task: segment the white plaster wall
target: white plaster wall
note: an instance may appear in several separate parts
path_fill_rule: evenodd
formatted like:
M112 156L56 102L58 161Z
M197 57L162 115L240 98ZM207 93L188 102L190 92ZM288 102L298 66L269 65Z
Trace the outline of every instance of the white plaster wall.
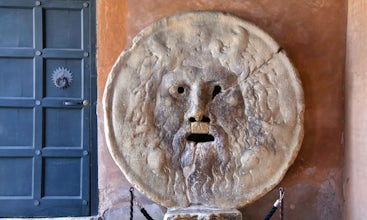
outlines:
M345 214L344 219L349 220L358 220L367 218L367 11L367 0L348 0L347 45L346 70L345 95L345 155L344 190L345 206L344 204Z

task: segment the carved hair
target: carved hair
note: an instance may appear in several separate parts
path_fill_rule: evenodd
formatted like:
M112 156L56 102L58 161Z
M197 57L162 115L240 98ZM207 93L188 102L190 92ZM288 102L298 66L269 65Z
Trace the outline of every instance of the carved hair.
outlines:
M159 148L165 152L165 157L161 160L168 161L162 169L169 173L168 186L168 191L179 190L183 183L192 181L189 176L185 180L180 162L186 150L173 144L173 133L167 138L170 142L164 144L165 135L160 127L154 127L155 96L162 78L167 72L173 70L184 63L203 68L209 64L218 63L238 77L238 85L241 89L244 103L245 124L239 123L232 132L228 146L230 152L226 160L219 160L219 164L213 166L211 172L206 174L206 179L196 186L200 188L193 193L193 189L180 189L189 192L187 197L196 192L202 194L193 197L202 199L220 189L227 191L231 195L233 187L238 187L240 175L251 175L244 171L247 166L255 166L250 158L234 156L235 155L250 155L255 157L257 151L262 150L275 152L274 146L275 142L273 137L263 127L263 123L271 119L271 113L266 101L261 103L263 97L259 97L259 92L266 94L266 90L269 86L270 80L260 80L255 76L251 75L251 64L255 58L248 55L251 44L248 40L248 33L243 29L239 28L228 35L237 35L229 39L237 39L236 43L224 40L229 36L219 36L225 39L223 40L216 36L211 36L210 31L205 29L198 30L200 36L192 42L185 35L179 36L175 40L167 38L164 33L160 33L149 39L144 52L145 56L140 60L134 72L140 79L140 84L133 89L132 93L136 101L130 103L135 105L129 107L127 117L131 123L136 123L137 130L133 132L131 142L135 142L134 138L150 129L162 132L155 135L160 142L150 143L135 143L142 144L151 149Z

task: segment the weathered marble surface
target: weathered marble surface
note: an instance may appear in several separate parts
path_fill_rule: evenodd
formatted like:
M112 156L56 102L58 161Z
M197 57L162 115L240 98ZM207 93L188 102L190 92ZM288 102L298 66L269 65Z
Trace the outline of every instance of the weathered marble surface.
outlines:
M303 118L304 104L302 87L296 72L283 51L268 35L251 24L227 14L216 12L189 12L166 18L144 29L135 39L131 48L123 52L115 64L107 82L104 97L105 128L109 149L114 159L131 183L156 202L168 207L183 207L193 205L200 205L229 208L242 206L253 201L270 190L280 181L298 153L303 137Z
M218 209L205 207L196 206L187 208L182 208L174 209L176 208L168 209L167 212L164 217L164 220L214 220L212 219L219 220L242 220L242 215L238 210L234 209Z

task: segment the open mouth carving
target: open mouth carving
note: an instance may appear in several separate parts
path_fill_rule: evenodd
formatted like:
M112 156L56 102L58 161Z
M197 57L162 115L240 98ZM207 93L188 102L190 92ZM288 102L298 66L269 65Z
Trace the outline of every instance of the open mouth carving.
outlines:
M191 133L193 134L190 134L187 138L188 141L196 142L197 143L210 142L214 141L214 136L209 134Z
M207 121L203 122L191 122L190 128L191 132L187 138L187 140L193 142L197 143L210 142L214 141L214 136L210 134L209 133L209 122L205 122Z

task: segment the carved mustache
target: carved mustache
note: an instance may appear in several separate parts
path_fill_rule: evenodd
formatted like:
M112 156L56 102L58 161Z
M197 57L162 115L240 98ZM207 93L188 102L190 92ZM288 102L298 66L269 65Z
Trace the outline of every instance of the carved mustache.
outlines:
M190 123L186 123L178 130L174 136L173 141L173 145L184 147L188 141L199 143L202 142L210 142L210 141L227 143L227 138L228 134L225 132L223 128L216 124L211 124L207 122L192 122Z
M195 143L204 142L210 142L215 140L214 136L210 134L209 133L209 123L207 122L191 122L190 125L190 131L191 133L187 138L188 141L197 142Z
M193 124L195 125L188 124L184 124L178 131L175 135L173 141L172 145L173 149L173 162L175 163L179 162L181 157L187 149L186 148L190 146L194 146L201 143L206 144L210 144L202 142L213 142L211 145L216 148L221 158L219 159L222 161L228 161L230 156L229 155L228 147L229 145L228 135L223 128L216 124L208 124L202 124L207 122L205 122L198 122L199 124ZM200 132L198 133L192 133L195 132Z

